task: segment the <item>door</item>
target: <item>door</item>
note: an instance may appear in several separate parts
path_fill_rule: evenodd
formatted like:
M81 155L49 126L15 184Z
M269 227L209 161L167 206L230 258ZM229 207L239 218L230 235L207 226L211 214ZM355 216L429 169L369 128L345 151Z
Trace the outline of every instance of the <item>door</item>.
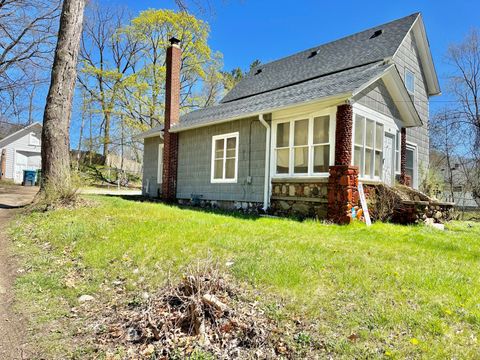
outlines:
M14 182L17 183L21 183L23 180L23 170L27 170L28 168L28 156L23 152L17 151L15 154L14 176Z
M394 183L394 136L390 134L385 133L384 143L383 176L383 181L388 185L392 186Z
M41 157L40 153L18 150L15 153L15 160L14 183L21 183L23 180L23 170L36 170L41 168Z

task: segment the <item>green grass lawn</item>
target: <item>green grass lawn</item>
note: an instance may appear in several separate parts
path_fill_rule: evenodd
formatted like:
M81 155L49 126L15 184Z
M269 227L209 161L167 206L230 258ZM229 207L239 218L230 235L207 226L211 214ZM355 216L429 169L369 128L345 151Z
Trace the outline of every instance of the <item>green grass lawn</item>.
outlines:
M260 289L266 308L279 299L285 306L281 313L301 317L315 325L315 336L324 343L327 352L337 358L478 358L480 354L480 224L462 222L450 223L444 232L422 226L402 226L378 223L369 228L361 224L346 226L325 225L314 221L298 222L282 219L233 216L105 197L91 197L98 203L96 207L31 214L20 218L13 229L16 251L23 255L25 272L18 280L17 289L22 308L31 314L37 326L52 329L62 325L62 320L77 303L77 296L84 294L105 294L105 284L114 279L125 279L133 297L140 289L153 289L163 283L169 274L198 259L210 258L235 262L228 270L237 278ZM66 334L53 331L48 337L55 339L46 351L57 351ZM350 341L348 337L353 334L359 335L357 341ZM68 286L68 279L74 279L75 286Z

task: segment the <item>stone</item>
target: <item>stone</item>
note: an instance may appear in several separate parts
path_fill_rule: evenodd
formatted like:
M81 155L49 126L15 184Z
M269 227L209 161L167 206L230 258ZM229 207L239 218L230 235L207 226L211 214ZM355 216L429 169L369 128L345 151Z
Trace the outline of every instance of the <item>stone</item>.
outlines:
M442 212L441 211L437 211L434 216L434 218L438 220L442 218L443 216Z
M292 207L292 211L296 214L298 215L307 216L309 215L311 211L311 208L308 204L296 202Z
M293 185L289 185L289 196L293 196L291 197L295 196L295 186Z
M313 186L312 192L313 196L318 196L319 194L319 189L316 185L314 188Z
M90 302L88 301L93 301L94 299L94 297L90 295L85 295L87 294L80 296L78 299L79 302L81 303Z
M432 226L434 223L434 219L432 218L426 218L424 221L425 225L430 226Z
M304 196L308 196L306 197L310 196L310 188L309 186L305 186L303 190L303 191Z
M437 223L435 223L431 226L434 228L438 230L443 231L445 230L445 225L443 224Z
M283 201L279 201L278 204L280 208L280 209L285 211L290 209L291 207L289 203L285 201L281 200Z
M277 195L281 193L281 189L280 186L276 185L274 188L274 194L278 194Z
M287 189L286 185L282 185L282 191L281 189L282 194L286 195L287 193Z

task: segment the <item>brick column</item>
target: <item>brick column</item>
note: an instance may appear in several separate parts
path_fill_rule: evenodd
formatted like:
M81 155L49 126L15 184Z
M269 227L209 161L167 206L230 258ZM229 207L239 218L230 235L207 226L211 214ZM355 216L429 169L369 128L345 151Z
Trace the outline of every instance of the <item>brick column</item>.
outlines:
M164 136L162 187L162 199L168 202L172 202L176 200L177 171L178 163L178 133L170 133L171 126L177 124L179 120L180 112L179 108L180 104L180 79L181 57L181 50L179 46L179 40L171 37L170 42L171 44L167 50L166 59L166 82L165 105Z
M328 209L327 216L329 220L339 224L348 224L351 220L351 207L357 205L358 201L358 168L351 165L352 157L353 112L351 104L344 104L337 107L335 141L335 165L329 167L328 198Z
M399 180L400 184L407 185L408 187L410 183L409 178L406 174L406 157L407 159L406 150L407 152L406 143L406 128L402 127L401 130L401 134L400 155L400 176Z

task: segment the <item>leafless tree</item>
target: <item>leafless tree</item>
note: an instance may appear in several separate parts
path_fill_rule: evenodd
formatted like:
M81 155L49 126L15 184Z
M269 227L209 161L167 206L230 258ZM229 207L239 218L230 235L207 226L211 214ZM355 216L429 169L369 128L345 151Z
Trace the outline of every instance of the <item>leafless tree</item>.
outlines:
M22 111L28 111L29 107L24 101L31 89L32 79L32 73L37 73L51 66L52 58L51 54L55 44L56 27L60 4L60 0L0 0L0 104L2 115L9 113L15 115ZM45 80L37 77L35 81Z
M53 63L50 86L47 98L43 121L42 142L42 189L46 190L48 184L63 188L70 187L70 145L69 136L71 112L73 96L75 86L77 61L82 30L85 0L64 0L61 13L57 44Z
M447 53L447 61L452 66L453 72L450 78L448 91L456 98L456 105L453 110L456 115L451 120L462 129L463 137L463 141L458 145L462 147L465 154L464 158L474 162L473 171L468 171L468 176L473 195L479 205L480 203L480 31L477 29L472 29L461 43L450 46Z

